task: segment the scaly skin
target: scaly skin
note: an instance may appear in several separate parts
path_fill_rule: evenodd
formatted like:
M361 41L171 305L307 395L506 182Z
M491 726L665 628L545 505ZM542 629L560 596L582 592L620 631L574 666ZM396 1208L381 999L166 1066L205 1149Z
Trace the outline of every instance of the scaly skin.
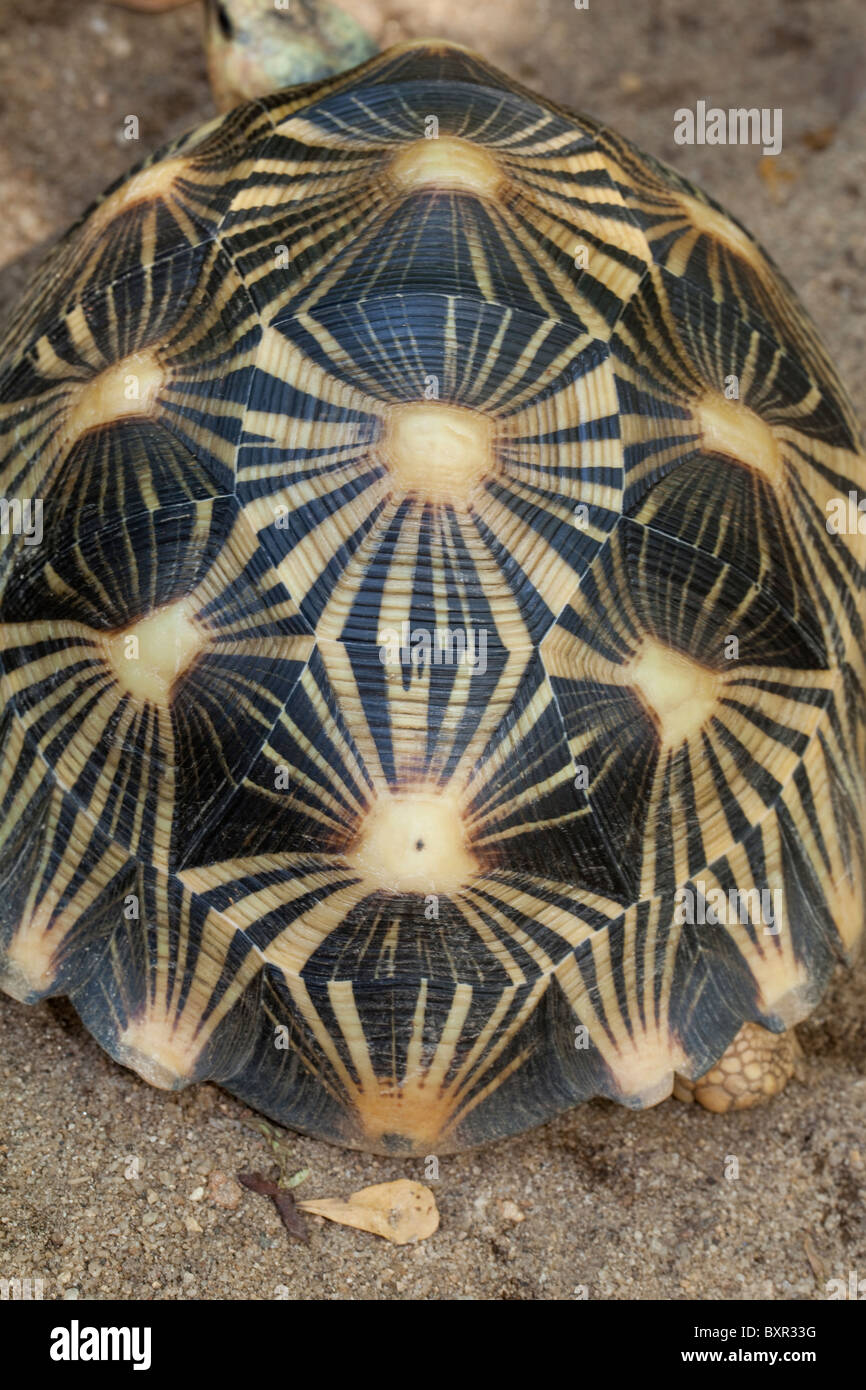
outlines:
M110 2L120 7L154 13L167 11L191 2L188 0L110 0Z
M376 46L357 21L333 5L315 0L292 0L287 10L277 9L273 0L206 0L206 41L210 81L218 109L227 111L238 103L297 85L317 81L360 64L378 52Z
M674 1095L680 1100L697 1102L707 1109L719 1113L750 1108L778 1094L792 1077L801 1074L801 1051L793 1029L776 1035L756 1023L746 1023L717 1063L701 1077L692 1081L680 1076L675 1077Z
M281 8L277 0L205 0L205 37L209 75L215 102L221 112L245 101L299 85L320 80L363 63L378 51L377 46L356 20L325 0L285 0L286 8ZM176 8L191 0L111 0L120 7L156 13Z

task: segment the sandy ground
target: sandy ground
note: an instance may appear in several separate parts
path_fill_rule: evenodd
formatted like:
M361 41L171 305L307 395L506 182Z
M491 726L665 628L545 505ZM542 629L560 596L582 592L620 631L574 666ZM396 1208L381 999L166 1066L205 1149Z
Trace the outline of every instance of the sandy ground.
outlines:
M822 1298L826 1280L866 1269L866 968L851 975L840 977L800 1036L809 1056L808 1079L762 1110L722 1119L671 1101L640 1115L595 1101L523 1138L442 1162L435 1190L443 1221L436 1236L404 1249L333 1225L313 1222L310 1249L289 1242L270 1203L220 1180L242 1169L267 1167L269 1155L251 1112L211 1085L166 1097L104 1057L64 1002L29 1009L0 998L0 1277L42 1278L46 1298L575 1298L583 1285L590 1298ZM384 42L435 33L472 44L519 78L610 123L711 190L760 236L798 289L817 321L863 416L866 403L866 11L859 0L744 0L713 7L694 0L607 0L579 13L569 0L387 0L356 2ZM37 247L59 234L85 203L134 158L210 114L195 7L160 17L132 16L104 4L65 0L0 0L0 310L13 299ZM673 112L699 101L783 108L785 148L768 172L754 148L676 147ZM312 1171L304 1195L344 1195L361 1186L402 1176L423 1177L420 1163L356 1155L300 1138L291 1142L293 1162ZM128 113L141 118L141 144L132 150L119 133Z

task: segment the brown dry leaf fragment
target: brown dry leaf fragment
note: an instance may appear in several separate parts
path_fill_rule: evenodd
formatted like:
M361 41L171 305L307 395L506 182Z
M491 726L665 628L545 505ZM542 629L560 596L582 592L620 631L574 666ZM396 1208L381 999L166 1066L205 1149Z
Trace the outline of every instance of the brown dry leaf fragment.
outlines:
M309 1245L309 1236L306 1224L292 1193L284 1188L279 1188L273 1199L284 1225L289 1233L305 1244Z
M836 124L830 124L817 129L803 132L800 138L803 144L813 151L820 151L828 147L834 139L837 129Z
M817 1281L822 1284L826 1281L827 1273L824 1263L820 1255L816 1250L810 1234L807 1232L804 1236L803 1242L805 1254L814 1276Z
M258 1194L270 1197L274 1202L285 1227L290 1234L305 1244L309 1244L309 1237L305 1223L291 1192L281 1187L274 1181L259 1173L239 1173L236 1178L246 1188Z
M418 1182L403 1179L368 1187L355 1192L348 1199L330 1198L299 1202L298 1206L305 1211L353 1228L370 1232L399 1245L425 1240L439 1228L439 1214L432 1191Z
M627 95L632 95L642 91L644 84L643 79L638 73L630 71L622 71L618 77L618 83L620 91Z
M799 176L797 169L780 166L779 161L779 156L763 156L758 163L758 174L768 191L773 202L778 204L784 201L783 191L784 187L796 181Z
M237 1178L242 1186L260 1195L275 1196L279 1191L276 1182L259 1173L238 1173Z

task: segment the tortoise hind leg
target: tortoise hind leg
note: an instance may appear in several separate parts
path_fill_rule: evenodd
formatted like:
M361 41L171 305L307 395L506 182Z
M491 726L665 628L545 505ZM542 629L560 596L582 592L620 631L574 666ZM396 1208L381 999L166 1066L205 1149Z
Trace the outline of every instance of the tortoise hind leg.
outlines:
M798 1062L803 1053L792 1029L780 1034L771 1032L756 1023L746 1022L718 1062L701 1077L693 1081L679 1075L675 1076L674 1095L682 1101L695 1100L708 1110L718 1113L749 1108L780 1093L792 1076L799 1072Z

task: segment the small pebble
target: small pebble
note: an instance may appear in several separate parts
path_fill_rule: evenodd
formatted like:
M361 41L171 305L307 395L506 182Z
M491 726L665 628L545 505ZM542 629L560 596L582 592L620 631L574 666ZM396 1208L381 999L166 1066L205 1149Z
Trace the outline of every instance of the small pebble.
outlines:
M208 1194L211 1201L221 1207L232 1210L236 1209L240 1204L242 1196L242 1191L235 1179L220 1171L213 1171L208 1177Z
M517 1223L523 1222L526 1218L524 1212L513 1201L506 1199L500 1203L501 1212L503 1217L510 1222Z

